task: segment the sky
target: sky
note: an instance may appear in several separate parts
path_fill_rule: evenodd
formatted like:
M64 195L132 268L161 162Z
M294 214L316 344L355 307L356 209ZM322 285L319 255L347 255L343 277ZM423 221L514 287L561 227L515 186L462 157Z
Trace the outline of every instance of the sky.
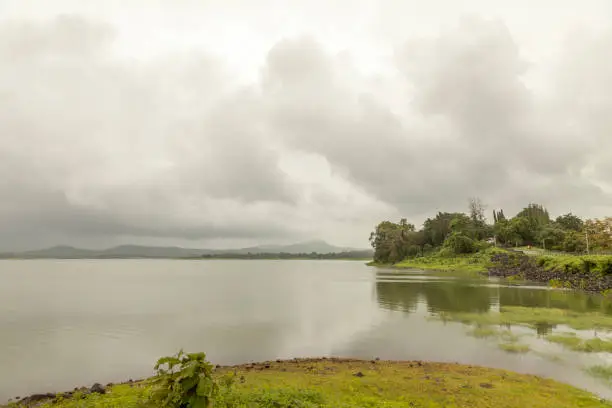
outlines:
M60 244L97 248L127 243L219 248L321 239L342 246L367 247L369 233L379 221L406 218L417 226L438 211L466 211L469 197L479 197L487 206L487 213L500 208L510 216L531 202L544 204L553 215L571 212L585 218L612 216L612 3L608 0L505 1L319 0L157 0L0 0L0 250L23 250Z

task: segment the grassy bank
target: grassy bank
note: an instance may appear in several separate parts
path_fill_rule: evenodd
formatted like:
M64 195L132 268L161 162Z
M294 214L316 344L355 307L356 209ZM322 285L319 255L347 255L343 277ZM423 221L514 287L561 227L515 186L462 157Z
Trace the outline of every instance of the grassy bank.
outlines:
M604 402L588 393L554 381L500 370L454 364L406 362L363 361L331 359L306 359L252 364L216 370L216 376L234 370L238 380L231 390L222 393L214 407L275 407L279 408L356 407L471 407L475 408L556 407L612 407L610 403ZM141 407L151 391L147 382L137 384L117 385L109 388L106 394L92 394L77 400L69 399L54 403L49 401L42 407L71 408L83 407L98 408L114 407L118 408Z
M409 258L392 265L371 262L367 265L373 266L386 267L401 269L415 269L432 270L450 272L450 271L475 276L486 274L491 265L491 255L504 251L497 248L490 248L471 254L456 255L451 257L442 255L437 251L431 253L424 256Z

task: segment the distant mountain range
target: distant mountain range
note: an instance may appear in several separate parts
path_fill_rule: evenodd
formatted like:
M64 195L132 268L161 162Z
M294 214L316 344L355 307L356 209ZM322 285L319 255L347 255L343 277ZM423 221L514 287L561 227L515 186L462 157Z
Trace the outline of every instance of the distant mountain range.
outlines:
M282 253L293 254L305 254L316 253L320 254L369 251L365 249L338 247L321 240L316 240L288 245L266 245L235 249L224 249L220 250L173 247L165 247L130 245L123 245L101 250L82 249L69 246L56 246L39 250L5 253L0 253L0 258L26 258L30 259L39 258L62 259L97 258L198 258L205 255L234 254L239 255L250 254L278 254Z

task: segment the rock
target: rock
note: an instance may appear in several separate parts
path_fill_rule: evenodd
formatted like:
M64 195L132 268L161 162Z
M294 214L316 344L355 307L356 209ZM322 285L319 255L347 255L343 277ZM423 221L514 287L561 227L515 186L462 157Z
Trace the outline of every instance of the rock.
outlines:
M26 397L21 400L21 405L29 406L32 404L43 401L54 399L56 396L56 394L48 393L44 393L46 394L34 394L30 396Z
M98 383L96 383L88 390L92 393L105 394L106 392L105 388L100 384Z
M485 388L489 389L493 388L493 384L489 383L481 383L479 384L481 388Z
M364 377L364 374L362 372L358 372L352 375L356 376L354 377Z

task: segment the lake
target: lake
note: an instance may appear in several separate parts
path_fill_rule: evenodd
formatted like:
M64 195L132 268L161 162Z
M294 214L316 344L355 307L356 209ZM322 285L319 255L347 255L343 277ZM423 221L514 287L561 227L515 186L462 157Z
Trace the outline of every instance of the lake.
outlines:
M546 334L571 332L572 328L542 324L535 328L507 325L503 329L530 347L529 351L513 352L500 348L500 340L479 334L466 324L448 319L449 314L496 314L501 308L521 306L564 309L582 313L597 312L612 316L612 304L600 297L558 291L536 286L512 286L487 280L475 280L416 271L397 271L371 268L358 261L103 260L8 260L0 263L0 403L14 397L39 392L70 390L77 386L142 378L149 375L157 358L184 349L188 351L205 351L212 363L225 364L313 356L332 356L391 359L417 359L475 364L546 376L595 392L607 398L612 397L612 388L604 381L589 375L584 369L594 365L612 363L611 353L589 353L573 351L546 340ZM577 330L574 335L608 338L608 334L590 330Z

